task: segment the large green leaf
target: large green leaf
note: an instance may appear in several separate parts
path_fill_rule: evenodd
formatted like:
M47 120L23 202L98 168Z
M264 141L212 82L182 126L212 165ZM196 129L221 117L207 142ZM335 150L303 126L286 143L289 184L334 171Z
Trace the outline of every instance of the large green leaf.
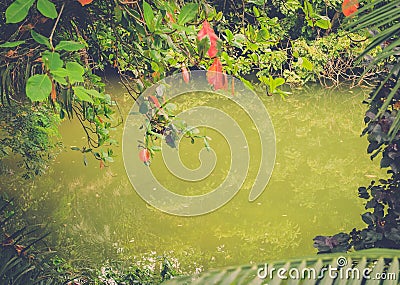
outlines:
M74 89L73 90L75 95L80 101L84 101L92 103L94 103L93 99L91 98L89 93L88 90L81 86L76 86L72 88Z
M53 3L48 0L38 0L37 4L37 8L42 15L49 18L54 19L58 16L58 14L55 6L54 3Z
M60 54L56 52L45 51L42 55L42 59L45 66L51 71L51 70L55 70L61 68L64 64L64 63L61 59Z
M194 3L189 3L182 7L181 11L178 18L178 24L183 25L188 22L192 20L196 17L198 8L198 4Z
M55 48L56 51L63 50L73 52L73 51L77 51L85 47L85 45L81 43L73 41L60 41L60 42Z
M51 92L52 88L52 84L50 79L46 74L43 74L39 75L35 75L29 78L26 85L26 93L28 97L31 101L43 101L47 99Z
M151 33L155 31L154 14L152 7L145 1L143 1L143 4L144 18L147 26Z
M82 82L84 81L83 79L84 69L79 63L75 62L69 62L66 64L66 68L68 75L69 80L71 84L78 82Z
M51 49L51 47L50 42L48 38L38 33L32 29L31 31L31 35L32 37L37 43L45 45L47 48Z
M17 23L25 19L28 14L29 10L33 4L35 0L16 0L7 8L6 13L6 23Z
M398 284L399 276L399 263L400 251L387 249L370 249L347 254L341 253L321 255L316 255L307 258L286 260L275 262L274 261L253 265L247 265L207 271L193 276L186 276L166 281L162 284L168 285L211 284L233 284L237 285L258 284L268 284L272 285L289 284L328 284L332 285L347 284ZM382 280L372 279L376 277L381 276ZM356 271L360 273L358 279ZM290 278L296 276L298 272L298 278ZM329 273L329 268L334 271ZM351 277L346 279L346 274ZM278 269L281 273L278 277ZM339 268L338 271L332 269ZM284 270L287 274L282 274ZM287 273L292 271L292 275ZM382 279L385 275L386 280ZM370 276L369 280L366 276Z
M68 76L68 71L64 68L57 68L59 69L51 70L50 69L51 75L52 75L54 80L59 83L63 85L67 85L68 84L65 78Z

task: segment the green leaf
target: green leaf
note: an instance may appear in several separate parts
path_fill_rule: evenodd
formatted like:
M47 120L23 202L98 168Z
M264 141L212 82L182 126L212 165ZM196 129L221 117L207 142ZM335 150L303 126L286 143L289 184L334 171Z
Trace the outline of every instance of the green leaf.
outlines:
M38 0L37 4L37 8L42 15L48 18L55 19L58 15L56 8L54 3L53 3L48 0Z
M331 25L330 18L326 16L319 16L319 18L315 23L316 26L323 29L327 29L331 28Z
M51 49L51 46L48 38L38 33L32 29L31 31L31 35L32 37L37 43L42 44Z
M226 29L225 32L227 41L229 42L233 41L234 37L233 33L228 29Z
M301 57L302 62L301 65L304 68L310 71L314 70L313 69L313 64L305 57Z
M33 4L35 0L16 0L7 8L6 13L6 23L17 23L25 19L28 14L29 10Z
M197 16L198 4L194 3L191 3L187 4L183 7L182 8L178 18L178 24L183 25L188 22L192 20Z
M93 89L85 89L85 92L92 96L96 98L104 99L105 98L104 94L98 92L97 90Z
M280 77L279 77L275 79L274 78L275 86L276 87L283 85L285 83L285 79Z
M84 87L80 86L75 86L71 89L73 89L75 95L80 101L84 101L92 103L94 103L93 99L91 98L87 92L87 91Z
M85 47L85 44L79 43L80 42L68 41L60 41L60 42L55 48L56 51L61 50L69 51L70 52L77 51Z
M76 82L81 82L85 81L83 79L84 69L79 63L75 62L67 62L66 67L66 69L68 73L68 77L71 84L75 83Z
M26 85L26 93L28 97L31 101L44 101L50 95L52 88L52 84L50 79L46 74L42 74L40 75L35 75L29 78Z
M26 42L24 41L16 41L12 42L6 42L2 44L0 44L0 48L12 48L20 45Z
M303 11L305 12L307 18L310 18L313 13L314 15L314 11L312 5L309 1L305 0L307 1L304 1L304 7Z
M173 28L180 32L192 33L194 30L193 26L189 26L189 27L184 26L174 23L171 24L172 28Z
M45 66L45 67L51 71L51 70L55 70L61 68L64 64L64 63L61 59L60 54L56 52L54 52L46 51L42 53L42 59Z
M50 71L52 76L53 76L54 80L63 85L67 85L67 81L66 81L65 77L68 76L68 71L64 68L57 68L59 69L52 70Z
M155 31L154 18L155 17L152 9L150 5L145 1L143 1L143 4L144 18L147 26L151 33Z

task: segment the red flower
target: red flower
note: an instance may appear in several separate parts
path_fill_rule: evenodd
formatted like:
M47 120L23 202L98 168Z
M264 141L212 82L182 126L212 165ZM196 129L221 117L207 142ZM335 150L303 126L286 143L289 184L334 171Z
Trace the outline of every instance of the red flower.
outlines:
M206 19L203 23L202 28L199 32L197 36L198 40L200 41L206 36L208 36L210 41L210 46L208 52L207 50L208 55L212 58L216 56L218 51L217 49L217 45L218 37L210 26L210 25Z
M347 17L351 16L353 14L358 11L359 4L358 0L344 0L342 4L342 8L343 14Z
M142 162L147 163L149 162L150 158L150 151L147 149L144 149L140 150L139 154L139 158Z
M208 70L207 74L206 74L209 84L213 85L215 90L222 89L227 89L228 87L228 81L226 73L222 71L222 65L219 59L220 58L215 58L214 61Z

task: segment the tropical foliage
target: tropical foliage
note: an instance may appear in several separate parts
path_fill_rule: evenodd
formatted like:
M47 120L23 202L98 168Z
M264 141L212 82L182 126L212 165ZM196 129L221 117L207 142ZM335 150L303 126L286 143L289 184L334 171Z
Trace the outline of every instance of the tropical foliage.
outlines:
M318 248L320 252L327 252L346 251L353 247L357 250L376 247L387 248L400 248L400 155L399 151L400 137L399 133L400 127L400 115L398 111L400 102L400 89L399 70L400 66L399 55L400 19L399 15L400 7L396 1L389 1L379 0L372 3L367 2L358 12L358 18L347 25L353 32L368 28L373 37L366 50L361 53L360 57L367 55L374 49L380 49L379 53L372 59L367 69L368 70L380 65L384 67L377 77L377 81L367 101L369 108L365 116L366 127L362 133L367 136L369 144L367 150L372 159L381 154L381 160L380 164L382 168L388 168L389 178L371 182L368 187L360 187L358 190L360 198L367 200L365 207L368 211L362 215L362 220L367 224L367 228L360 230L354 229L349 233L340 233L333 236L319 236L314 239L314 246Z
M294 260L288 260L252 265L233 267L205 272L195 276L190 276L173 279L164 283L169 285L178 284L286 284L290 283L297 284L361 284L372 281L372 284L380 284L380 280L374 279L381 275L382 282L389 284L397 284L399 272L399 251L391 250L365 250L343 256L335 254L324 255ZM328 272L328 267L334 270ZM347 278L342 277L347 275L351 277ZM369 273L362 276L363 272ZM278 277L278 273L284 277ZM355 272L359 272L358 276Z
M117 143L112 137L112 129L121 122L115 103L105 91L104 85L98 75L100 71L109 68L116 70L127 90L134 99L148 86L171 73L182 72L186 81L190 79L190 69L210 69L217 72L221 71L241 78L250 88L255 86L250 80L258 82L258 90L270 94L288 95L279 88L284 82L294 85L301 85L309 81L318 81L326 85L337 85L343 80L356 80L363 65L352 66L353 61L365 45L364 35L344 35L340 30L342 15L340 1L291 1L287 3L277 1L244 1L240 6L229 0L223 4L219 1L201 1L182 3L174 1L82 1L40 0L18 1L6 0L1 4L2 16L0 23L1 30L0 53L2 61L0 67L1 80L0 91L2 106L11 105L44 106L46 115L79 120L87 136L87 145L72 148L85 154L91 152L103 168L106 163L113 161L113 153L107 146ZM47 161L35 159L42 154L31 153L28 157L24 152L7 148L7 152L21 153L30 168L37 169L29 175L42 173ZM216 89L224 87L224 77L210 78ZM51 141L50 135L46 140Z

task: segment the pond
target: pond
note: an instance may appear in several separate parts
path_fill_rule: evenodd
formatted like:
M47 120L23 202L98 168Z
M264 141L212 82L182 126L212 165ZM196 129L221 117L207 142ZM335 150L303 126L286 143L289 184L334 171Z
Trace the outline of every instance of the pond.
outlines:
M186 271L257 262L262 262L267 259L281 259L315 254L316 250L312 246L313 236L333 234L363 226L360 216L363 210L362 200L357 198L357 187L369 184L370 179L384 175L377 161L371 162L366 152L367 140L359 135L363 128L363 115L366 109L362 102L366 93L361 89L328 90L318 86L309 86L300 90L296 90L284 101L278 96L260 96L268 111L275 129L277 150L275 167L270 181L262 195L252 203L248 201L248 189L255 172L251 163L248 177L239 193L226 205L211 213L195 217L182 217L166 214L146 204L134 190L126 174L122 157L122 147L115 147L115 162L102 170L95 159L88 157L88 166L84 166L82 154L71 150L69 146L82 146L85 142L85 136L76 120L62 122L61 132L65 147L50 166L47 174L30 181L23 181L15 177L3 177L1 187L18 199L25 211L24 216L32 223L48 224L51 231L50 242L64 256L73 261L99 265L109 259L141 260L165 255L171 257ZM162 182L177 193L205 193L220 182L227 170L225 163L220 163L212 177L193 185L170 176L158 154L150 166ZM182 96L175 101L179 108L187 108L206 101L233 114L246 125L247 118L237 113L234 105L212 98L204 99L204 94L198 97ZM199 167L198 153L204 144L183 141L179 147L183 162L189 168ZM133 103L118 82L110 81L107 91L118 100L122 114L127 115ZM211 147L218 155L227 156L228 147L224 139L215 132L207 130ZM257 140L249 141L252 157L257 153ZM122 141L122 125L114 133ZM250 126L247 135L252 138Z

